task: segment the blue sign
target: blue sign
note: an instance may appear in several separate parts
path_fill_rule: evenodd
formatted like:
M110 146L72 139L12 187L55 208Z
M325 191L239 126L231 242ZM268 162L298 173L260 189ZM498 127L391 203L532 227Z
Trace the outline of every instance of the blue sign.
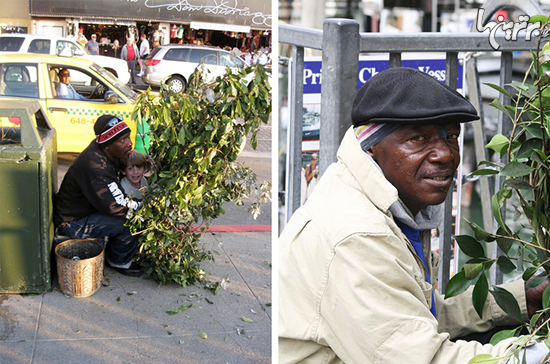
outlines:
M445 82L446 71L445 66L445 59L416 59L412 60L402 60L402 66L417 69L430 75L441 82ZM322 67L322 60L312 61L304 61L304 94L321 94ZM359 88L369 79L374 75L389 68L389 60L359 60L358 86ZM463 66L459 64L458 70L457 89L463 89Z

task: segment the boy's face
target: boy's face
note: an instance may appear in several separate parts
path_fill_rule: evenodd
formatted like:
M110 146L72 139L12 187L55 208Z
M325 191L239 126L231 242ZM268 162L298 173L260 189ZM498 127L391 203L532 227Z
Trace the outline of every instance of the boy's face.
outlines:
M125 174L130 183L139 185L143 176L145 172L145 167L139 167L132 165L128 165L126 169L125 170Z

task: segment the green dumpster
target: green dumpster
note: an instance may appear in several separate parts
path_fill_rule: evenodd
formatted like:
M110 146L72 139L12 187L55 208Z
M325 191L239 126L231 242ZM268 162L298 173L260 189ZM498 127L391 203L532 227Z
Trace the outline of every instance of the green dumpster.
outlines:
M53 220L53 196L57 183L57 154L56 133L37 101L12 101L8 102L0 100L0 293L42 293L51 287L51 277L50 254L54 233Z

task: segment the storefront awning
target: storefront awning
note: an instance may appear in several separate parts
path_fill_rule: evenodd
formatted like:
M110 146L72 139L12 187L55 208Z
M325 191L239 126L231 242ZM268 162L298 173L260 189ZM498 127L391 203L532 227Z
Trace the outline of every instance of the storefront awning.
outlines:
M139 21L154 21L187 24L196 23L222 24L226 26L223 30L235 31L227 28L231 26L240 27L248 27L252 29L270 29L272 24L272 15L271 0L228 0L224 1L214 0L129 0L125 1L103 0L30 0L30 16L54 17L103 18Z
M192 29L201 29L221 31L226 31L242 33L249 33L251 29L250 26L232 25L216 23L194 22L194 21L189 24Z

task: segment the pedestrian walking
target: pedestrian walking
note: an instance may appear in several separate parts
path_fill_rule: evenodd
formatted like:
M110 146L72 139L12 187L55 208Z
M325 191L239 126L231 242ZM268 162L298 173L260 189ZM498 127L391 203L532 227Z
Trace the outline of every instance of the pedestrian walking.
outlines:
M92 38L86 43L85 47L91 54L95 55L99 55L99 44L97 41L97 36L98 35L94 34L90 37Z
M127 61L131 76L131 83L136 84L136 62L139 57L139 52L137 47L131 38L127 38L127 43L122 49L121 54L121 58Z
M145 67L145 61L150 52L150 46L146 36L146 34L142 34L141 37L141 41L139 49L139 53L140 55L138 61L138 62L140 66L140 72L136 76L140 76L144 75Z

